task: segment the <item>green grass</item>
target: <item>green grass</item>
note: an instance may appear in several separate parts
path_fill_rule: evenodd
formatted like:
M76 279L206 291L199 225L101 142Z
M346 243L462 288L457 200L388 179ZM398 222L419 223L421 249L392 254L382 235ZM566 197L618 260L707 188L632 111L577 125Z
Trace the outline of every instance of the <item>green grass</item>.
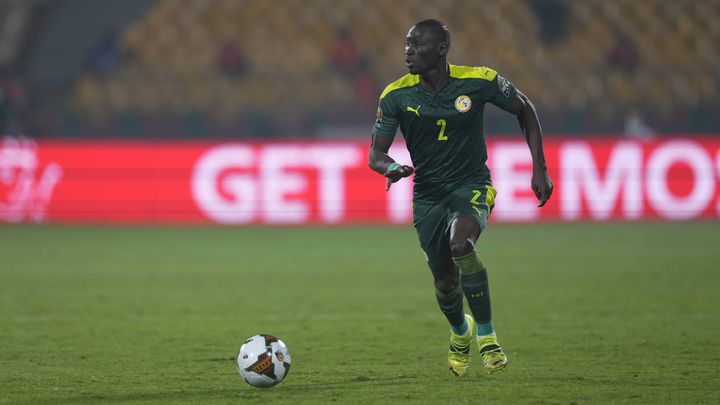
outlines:
M240 400L269 403L589 403L719 403L720 343L720 224L655 224L492 225L481 238L480 250L489 267L495 324L510 361L507 371L487 376L477 360L466 379L454 379L446 369L448 326L436 306L430 276L411 228L87 228L12 226L0 227L0 403L236 403ZM271 390L254 389L243 382L235 369L235 353L244 339L259 332L276 334L288 344L294 362L288 379Z

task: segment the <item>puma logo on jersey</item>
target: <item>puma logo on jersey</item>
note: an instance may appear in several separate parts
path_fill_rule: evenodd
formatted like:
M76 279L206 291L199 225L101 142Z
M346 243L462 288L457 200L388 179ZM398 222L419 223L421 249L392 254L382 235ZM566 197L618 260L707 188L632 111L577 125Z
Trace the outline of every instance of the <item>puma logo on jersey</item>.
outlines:
M415 113L419 118L419 110L421 107L421 105L420 104L417 108L413 108L409 106L406 107L406 111L409 111Z

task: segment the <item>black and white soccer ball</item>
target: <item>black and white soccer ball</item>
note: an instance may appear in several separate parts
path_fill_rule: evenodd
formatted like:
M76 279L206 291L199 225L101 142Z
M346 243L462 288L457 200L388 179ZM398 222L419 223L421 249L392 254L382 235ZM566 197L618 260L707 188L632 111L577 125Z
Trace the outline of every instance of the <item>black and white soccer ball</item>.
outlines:
M285 343L276 337L268 334L260 334L251 337L244 342L239 351L237 359L238 371L247 383L255 387L264 388L268 388L278 384L286 377L289 371L291 363L291 356Z

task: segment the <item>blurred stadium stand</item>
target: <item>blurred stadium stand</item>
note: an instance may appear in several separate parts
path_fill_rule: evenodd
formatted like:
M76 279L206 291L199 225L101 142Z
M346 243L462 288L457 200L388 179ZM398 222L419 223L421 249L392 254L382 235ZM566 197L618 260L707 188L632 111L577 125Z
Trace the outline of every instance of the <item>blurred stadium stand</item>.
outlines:
M405 73L402 53L405 32L414 22L431 16L446 22L453 36L451 59L454 63L491 66L501 72L536 102L546 134L622 133L629 119L640 120L643 127L658 133L713 132L719 131L720 27L720 0L490 0L486 1L464 0L351 0L340 2L329 0L146 0L120 1L66 0L0 0L0 64L24 85L29 101L21 129L36 137L78 136L153 137L247 137L251 136L368 137L378 96L384 85ZM518 133L513 118L489 108L487 130L497 134Z

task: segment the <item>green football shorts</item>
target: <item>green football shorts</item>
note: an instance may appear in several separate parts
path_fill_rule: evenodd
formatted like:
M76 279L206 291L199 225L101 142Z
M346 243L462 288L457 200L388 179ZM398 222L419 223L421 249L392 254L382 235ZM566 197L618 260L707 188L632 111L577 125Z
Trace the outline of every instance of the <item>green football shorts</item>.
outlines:
M489 216L494 205L494 201L497 191L489 184L472 184L458 188L438 202L430 202L424 201L420 198L415 199L413 203L413 224L417 232L421 247L425 253L430 269L436 271L452 262L449 241L450 228L453 220L459 217L471 217L479 224L481 231L485 228Z

